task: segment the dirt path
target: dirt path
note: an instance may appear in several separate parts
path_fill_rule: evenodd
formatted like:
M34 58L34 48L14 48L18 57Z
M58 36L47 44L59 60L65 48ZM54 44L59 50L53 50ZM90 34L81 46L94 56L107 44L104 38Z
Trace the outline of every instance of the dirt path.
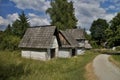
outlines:
M97 76L95 75L92 63L93 62L89 63L88 63L85 68L86 70L86 72L84 76L85 76L86 80L98 80Z
M94 59L93 64L94 71L97 76L99 79L100 80L120 80L120 69L118 68L110 62L109 63L108 57L109 59L109 55L104 54L100 54L102 55L99 55Z

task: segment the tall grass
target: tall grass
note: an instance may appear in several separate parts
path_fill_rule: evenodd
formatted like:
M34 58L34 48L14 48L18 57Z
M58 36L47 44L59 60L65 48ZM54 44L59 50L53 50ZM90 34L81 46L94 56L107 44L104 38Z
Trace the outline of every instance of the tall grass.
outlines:
M29 59L21 58L20 53L20 51L12 51L14 52L6 51L0 51L0 80L85 80L84 76L85 72L85 65L91 61L93 60L93 58L97 55L92 51L86 51L84 55L80 56L76 56L71 58L65 58L67 59L59 58L53 59L49 61L45 61L33 60Z
M120 55L113 55L112 57L117 61L120 63Z
M120 55L112 55L112 59L111 59L114 64L116 64L120 69Z

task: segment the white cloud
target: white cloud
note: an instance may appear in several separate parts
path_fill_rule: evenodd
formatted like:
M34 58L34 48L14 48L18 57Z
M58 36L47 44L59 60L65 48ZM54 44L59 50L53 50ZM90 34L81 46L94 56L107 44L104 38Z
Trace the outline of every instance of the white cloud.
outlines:
M74 3L75 13L76 17L78 20L78 26L81 26L83 29L83 27L87 29L88 30L90 28L91 24L93 21L94 20L99 19L97 18L102 18L107 20L108 22L117 14L115 13L107 13L107 10L101 6L101 3L103 3L107 1L110 1L108 0L70 0L68 1L73 1ZM120 7L120 1L118 0L111 0L111 3L116 3L117 1L117 4L111 5L110 4L109 9L117 9L116 6L117 5L119 4Z
M111 3L109 7L106 8L106 10L110 10L111 9L119 11L120 7L120 0L105 0Z
M118 14L116 13L112 14L108 14L102 19L106 19L108 22L114 18L112 17L114 17Z
M49 6L50 8L50 1L40 0L11 0L9 1L13 1L16 5L17 8L25 10L23 9L31 9L39 11L45 11Z
M35 26L44 25L49 25L50 23L49 24L49 19L45 17L41 17L32 13L30 13L26 16L28 16L29 20L31 26ZM8 14L6 18L2 18L4 17L0 16L0 30L2 26L3 29L3 25L5 27L9 24L12 24L17 18L18 20L18 13L14 13L12 14ZM4 28L4 29L5 29L6 28Z
M50 24L48 19L44 17L43 18L39 16L32 13L29 13L28 15L30 22L31 26L35 26L44 25L49 25Z
M18 18L18 13L14 13L12 14L8 14L6 18L2 18L4 17L0 16L0 25L5 25L6 27L9 23L10 24Z
M109 9L115 9L116 7L112 5L111 6L110 4Z
M101 7L101 3L103 3L107 1L113 2L114 4L116 3L115 7L114 5L110 5L108 8L112 9L116 8L114 9L119 9L120 5L120 4L119 0L70 0L68 1L72 1L74 2L75 14L75 15L78 20L78 24L76 25L86 28L88 30L90 28L91 24L93 21L94 20L99 19L97 18L102 18L107 20L110 21L115 15L114 13L110 13L108 14L106 9ZM45 11L49 6L50 8L50 1L48 0L9 0L12 1L16 4L16 7L24 10L25 9L31 9L36 10L41 12L45 12ZM45 16L39 16L32 13L29 13L28 15L29 19L29 23L30 22L32 26L41 25L46 25L50 24L49 21L50 23L49 17L44 15ZM0 20L7 20L3 22L0 22L0 24L4 24L9 23L13 21L17 18L18 14L16 13L10 15L9 16L8 14L7 19L1 18L0 16Z
M97 20L96 19L105 17L106 13L105 9L101 8L100 6L100 2L104 2L106 0L71 0L74 2L75 12L76 17L78 20L78 25L82 27L86 27L84 28L89 29L91 24L93 21L93 20Z
M9 21L6 19L4 19L1 15L0 18L0 25L8 25Z
M4 29L6 28L8 24L12 24L12 22L16 20L17 18L18 20L18 13L14 13L12 14L8 14L6 18L2 18L4 17L0 16L0 30L2 26L3 30ZM4 28L3 29L3 27L4 27Z
M9 14L8 13L7 18L10 22L10 23L16 20L17 18L18 20L18 13L12 13L14 14Z
M117 7L115 5L111 5L107 7L104 9L109 11L110 10L117 10Z

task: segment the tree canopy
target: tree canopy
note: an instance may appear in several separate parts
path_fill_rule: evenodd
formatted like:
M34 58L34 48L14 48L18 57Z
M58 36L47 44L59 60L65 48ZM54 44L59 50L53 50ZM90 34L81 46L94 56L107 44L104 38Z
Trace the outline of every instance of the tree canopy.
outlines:
M106 20L102 19L98 19L94 21L93 22L90 29L92 38L93 40L97 41L97 44L100 45L101 45L101 42L104 42L106 40L106 36L105 31L108 27L109 26Z
M5 31L3 32L6 33L7 35L11 35L12 33L12 28L10 24L9 23Z
M0 33L0 49L4 50L5 49L13 50L18 49L18 45L20 41L20 40L23 36L27 28L30 26L28 22L28 19L24 13L23 11L20 15L19 13L19 19L15 20L12 25L12 26L9 24L6 29L5 31L1 32Z
M120 12L109 22L109 26L108 23L107 24L106 20L102 19L95 20L92 24L91 29L90 27L91 35L92 39L97 42L99 43L96 45L99 45L103 42L107 42L106 47L120 46Z
M51 7L46 10L46 13L50 13L49 14L52 21L51 20L51 24L57 26L57 28L64 30L65 29L70 28L74 28L76 26L77 22L77 20L74 13L73 2L72 1L68 2L67 0L55 0L51 1Z
M17 19L17 20L13 22L12 26L13 32L13 34L22 38L27 28L30 27L28 20L28 19L24 13L23 11L20 15L19 13L19 19Z
M111 46L109 47L116 46L120 45L120 13L118 13L110 22L110 26L106 31L107 36L108 40L107 38L108 45Z

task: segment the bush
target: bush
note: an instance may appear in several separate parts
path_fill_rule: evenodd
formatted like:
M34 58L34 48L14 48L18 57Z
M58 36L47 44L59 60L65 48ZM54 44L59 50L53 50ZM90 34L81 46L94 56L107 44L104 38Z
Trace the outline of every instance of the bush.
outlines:
M92 48L100 48L101 46L102 45L97 45L97 42L95 41L90 41L90 43L92 46Z
M0 49L5 50L6 49L10 50L14 50L18 49L18 45L20 41L20 38L16 36L11 35L7 36L4 36L2 42L1 40Z

